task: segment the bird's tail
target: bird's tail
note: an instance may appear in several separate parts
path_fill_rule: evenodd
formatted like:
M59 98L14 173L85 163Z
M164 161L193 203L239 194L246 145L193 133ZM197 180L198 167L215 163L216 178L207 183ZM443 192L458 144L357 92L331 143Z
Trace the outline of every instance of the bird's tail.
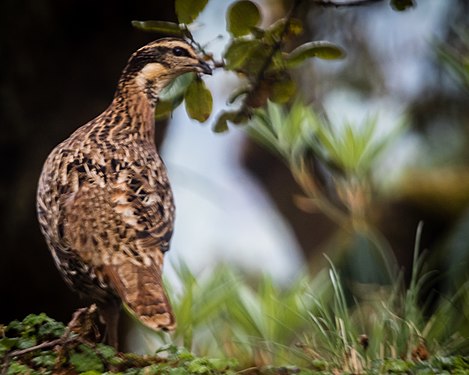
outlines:
M175 329L176 325L174 316L163 286L162 279L161 268L155 265L147 267L128 262L124 264L107 266L107 273L123 302L133 315L134 315L145 325L152 329L170 331Z

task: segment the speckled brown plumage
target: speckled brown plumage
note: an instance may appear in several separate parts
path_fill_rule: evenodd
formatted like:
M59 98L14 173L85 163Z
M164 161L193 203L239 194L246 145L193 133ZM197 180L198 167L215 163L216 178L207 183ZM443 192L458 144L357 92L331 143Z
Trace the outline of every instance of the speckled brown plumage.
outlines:
M108 327L108 341L117 347L117 313L122 301L146 325L154 329L174 329L175 321L162 284L163 253L168 250L173 229L174 215L173 197L165 168L157 152L154 141L154 112L159 92L177 76L188 71L211 73L208 65L199 59L191 46L182 40L166 38L146 45L132 55L122 74L112 103L102 114L81 127L52 151L45 162L38 186L37 207L40 226L57 266L68 285L80 294L97 302Z

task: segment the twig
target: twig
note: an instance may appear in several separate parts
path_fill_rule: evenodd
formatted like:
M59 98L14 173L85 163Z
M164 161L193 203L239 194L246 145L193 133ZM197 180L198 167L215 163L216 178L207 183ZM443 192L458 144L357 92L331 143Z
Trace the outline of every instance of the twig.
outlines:
M203 56L208 58L209 59L213 62L215 68L220 68L225 66L224 62L222 61L217 61L214 59L212 54L206 51L205 46L203 46L198 42L195 40L192 34L186 25L182 25L184 35L197 49L199 51L203 54Z
M241 374L248 373L252 371L259 370L259 367L257 366L252 366L254 367L250 367L237 371L236 370L236 374Z
M286 21L277 41L272 45L270 52L265 59L261 67L257 73L252 83L250 94L255 93L259 88L264 77L265 73L269 67L275 54L279 51L283 44L283 40L287 33L290 26L291 20L297 9L300 4L303 0L295 0L293 4L285 18ZM238 112L241 113L245 113L249 112L250 107L248 103L250 96L251 95L247 95L242 104Z

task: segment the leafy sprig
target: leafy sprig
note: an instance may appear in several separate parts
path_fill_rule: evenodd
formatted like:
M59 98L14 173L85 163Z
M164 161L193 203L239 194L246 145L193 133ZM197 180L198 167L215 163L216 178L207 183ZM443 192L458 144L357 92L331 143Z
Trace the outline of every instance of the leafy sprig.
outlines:
M186 0L177 0L174 7L180 24L161 21L132 21L133 26L145 31L169 34L185 38L195 45L214 66L244 77L245 84L230 95L233 107L218 114L213 128L214 132L223 132L228 130L228 122L235 124L245 123L253 113L253 109L265 105L268 100L280 103L290 102L297 92L296 86L288 71L310 58L337 59L345 57L345 52L339 47L330 42L314 41L303 44L290 52L283 51L287 40L301 35L303 31L301 21L293 17L301 1L296 0L285 17L264 28L259 27L262 17L260 10L256 4L249 0L239 0L230 5L226 13L227 27L230 37L222 57L222 61L216 61L211 53L194 39L189 29L207 4L207 0L190 1ZM184 100L187 113L193 119L203 123L210 117L212 109L212 96L204 83L192 74L178 79L163 92L157 111L157 118L166 117ZM240 100L241 106L234 103Z

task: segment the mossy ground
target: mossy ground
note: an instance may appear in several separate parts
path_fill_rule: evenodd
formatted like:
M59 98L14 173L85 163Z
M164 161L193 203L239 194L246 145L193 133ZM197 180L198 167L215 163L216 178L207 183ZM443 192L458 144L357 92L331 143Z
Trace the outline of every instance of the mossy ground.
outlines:
M171 346L166 347L154 355L144 356L128 353L118 353L112 347L96 342L96 334L90 315L95 312L84 308L80 314L76 314L68 326L54 320L44 314L27 316L23 321L14 321L5 326L1 326L0 351L1 374L32 374L65 374L69 375L80 374L86 375L109 374L135 375L166 374L176 375L189 374L309 374L333 374L350 373L343 369L334 369L325 361L313 360L308 368L299 368L294 366L280 367L266 366L260 367L240 368L236 359L198 357L186 350ZM469 374L469 358L457 356L447 358L435 357L425 361L407 361L396 359L371 362L362 374Z

